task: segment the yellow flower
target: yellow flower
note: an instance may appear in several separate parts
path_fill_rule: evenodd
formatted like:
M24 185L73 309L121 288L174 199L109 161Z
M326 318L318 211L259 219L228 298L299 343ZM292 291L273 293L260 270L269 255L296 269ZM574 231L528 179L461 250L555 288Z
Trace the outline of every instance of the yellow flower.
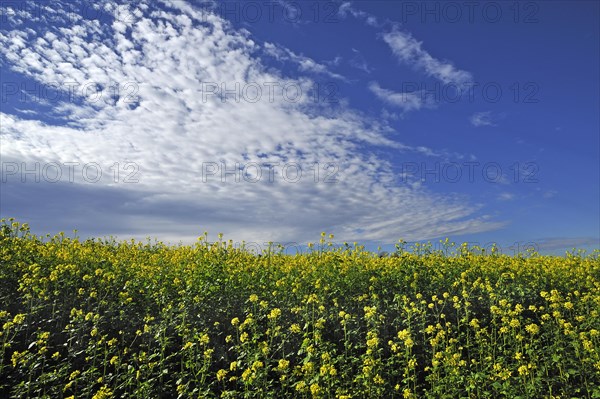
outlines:
M303 392L306 388L306 383L303 381L301 381L296 384L295 389L300 392Z
M244 321L241 325L240 328L241 329L245 328L245 327L253 324L254 322L254 320L251 313Z
M25 315L23 314L19 314L15 315L12 322L15 324L22 324L25 320Z
M93 399L107 399L112 397L112 392L108 387L104 386L102 386L96 393L92 398Z
M552 317L559 318L561 317L561 313L558 311L553 311L552 315L554 316Z
M13 367L14 368L16 367L20 360L20 359L23 355L24 354L17 351L15 351L12 355L11 359Z
M302 372L303 370L306 374L310 374L313 370L314 368L314 364L311 362L306 362L302 367Z
M383 379L378 373L374 378L373 380L375 384L379 385L383 385L385 381Z
M517 314L522 313L523 309L524 309L522 305L521 304L517 304L516 306L515 304L515 311Z
M365 306L364 309L365 314L365 318L369 319L374 317L376 313L377 309L377 308L373 306L374 307Z
M378 337L374 337L370 339L366 342L368 348L376 347L379 343L379 339Z
M322 329L323 328L325 323L325 319L323 318L319 318L315 323L315 328L320 329Z
M208 344L210 340L208 334L205 333L200 336L199 341L202 344Z
M290 331L293 333L300 333L301 331L301 329L299 325L295 323L290 326Z
M281 314L281 310L278 308L273 308L268 316L269 319L273 320L278 318Z
M278 367L277 368L281 371L282 371L286 370L289 366L289 361L284 359L280 359L278 363Z
M224 370L225 369L221 369L217 371L216 376L218 381L222 381L227 375L228 371Z
M253 372L249 369L245 369L243 373L242 372L242 377L243 381L248 381L252 373Z
M320 391L321 393L321 388L318 383L313 383L312 385L311 383L310 390L312 395L315 396L319 395Z
M253 362L252 366L251 366L254 371L255 371L263 367L264 365L265 364L261 361L257 361Z
M258 296L255 294L251 294L249 298L249 301L254 303L258 301Z
M525 329L526 329L526 331L533 335L537 334L539 332L539 328L536 324L532 323L530 324L528 324Z
M239 323L240 322L238 317L236 317L231 320L231 324L234 326L237 326Z

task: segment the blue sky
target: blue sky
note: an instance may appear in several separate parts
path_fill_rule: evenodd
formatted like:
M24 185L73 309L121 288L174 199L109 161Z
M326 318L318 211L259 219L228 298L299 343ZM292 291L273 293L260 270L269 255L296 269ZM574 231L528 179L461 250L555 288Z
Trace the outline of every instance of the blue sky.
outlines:
M501 2L327 1L277 2L136 1L132 2L42 2L8 1L1 3L0 50L1 74L0 144L1 168L0 215L29 223L37 235L77 229L80 236L152 237L171 242L190 242L207 230L213 238L220 232L236 242L304 243L318 240L321 231L335 234L337 241L356 241L389 250L397 240L437 242L443 238L485 246L495 241L506 254L529 246L545 253L561 253L574 247L590 250L600 247L599 2L587 1Z

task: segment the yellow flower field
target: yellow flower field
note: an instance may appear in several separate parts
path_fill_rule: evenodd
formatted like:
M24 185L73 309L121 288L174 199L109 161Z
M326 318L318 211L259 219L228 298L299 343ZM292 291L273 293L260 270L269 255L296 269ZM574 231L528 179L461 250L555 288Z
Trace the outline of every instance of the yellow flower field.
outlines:
M40 238L29 233L28 226L4 219L0 226L0 397L22 398L512 398L600 398L600 260L597 251L592 254L568 253L563 258L530 254L511 257L448 244L444 251L422 246L406 252L400 245L394 255L381 258L353 244L333 249L323 236L308 254L286 255L274 250L260 257L222 241L210 245L203 235L194 246L167 246L160 243L122 242L72 239L62 235Z

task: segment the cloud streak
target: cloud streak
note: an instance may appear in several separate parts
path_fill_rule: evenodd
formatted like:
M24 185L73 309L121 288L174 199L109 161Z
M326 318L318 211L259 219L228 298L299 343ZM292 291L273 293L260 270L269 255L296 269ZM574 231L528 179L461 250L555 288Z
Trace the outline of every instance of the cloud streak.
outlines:
M318 74L323 74L332 78L341 80L346 82L346 78L341 75L331 72L326 66L315 61L311 58L303 55L299 55L288 49L272 43L266 42L264 46L265 53L273 57L279 61L289 61L295 63L299 66L299 70L303 72L310 72Z
M485 111L483 112L478 112L472 115L469 119L470 123L474 126L476 127L491 126L497 126L493 123L492 119L492 115L491 111Z
M380 99L388 104L401 109L405 112L418 110L424 107L433 107L432 101L428 101L421 91L409 92L395 92L387 89L381 88L377 82L371 82L369 85L369 90L375 94Z
M472 81L472 76L469 72L458 69L451 63L447 61L441 61L435 58L422 48L422 42L417 41L410 33L399 31L396 27L393 31L382 34L383 39L388 45L400 63L406 64L426 74L439 80L445 84L451 84L462 85L467 84Z

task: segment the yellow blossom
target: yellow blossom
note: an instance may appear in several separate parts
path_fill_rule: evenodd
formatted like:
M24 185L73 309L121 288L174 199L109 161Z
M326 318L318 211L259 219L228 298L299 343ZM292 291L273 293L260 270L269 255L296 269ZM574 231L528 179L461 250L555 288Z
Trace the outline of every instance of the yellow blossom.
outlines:
M227 376L228 372L227 370L221 369L217 371L216 376L218 381L222 381Z

